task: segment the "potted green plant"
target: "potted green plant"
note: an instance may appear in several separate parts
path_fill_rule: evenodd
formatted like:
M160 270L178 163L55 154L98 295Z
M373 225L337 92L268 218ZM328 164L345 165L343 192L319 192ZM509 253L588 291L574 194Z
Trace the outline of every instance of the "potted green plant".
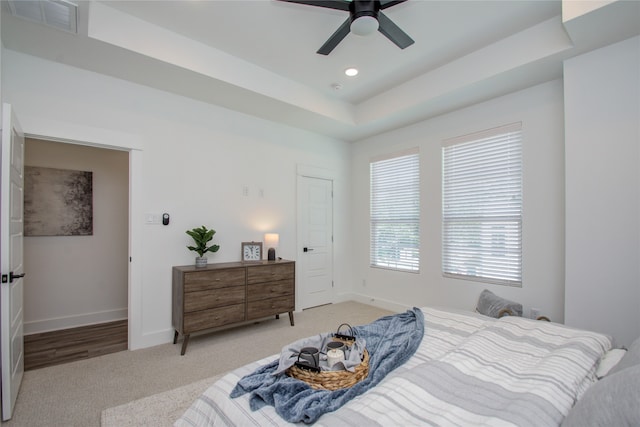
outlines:
M195 240L195 246L186 246L189 250L197 252L199 256L196 259L196 267L206 267L208 259L204 255L208 252L216 253L220 247L219 245L214 245L208 246L208 242L212 240L216 231L212 229L208 229L204 226L194 228L185 232Z

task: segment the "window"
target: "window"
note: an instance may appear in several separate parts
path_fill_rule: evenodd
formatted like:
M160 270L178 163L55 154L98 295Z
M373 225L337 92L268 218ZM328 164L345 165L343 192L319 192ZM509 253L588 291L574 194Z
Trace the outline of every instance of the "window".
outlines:
M442 268L445 276L521 287L522 275L522 151L521 123L517 123L445 141L443 145L443 214Z
M419 156L418 149L416 148L402 153L371 161L370 166L370 262L371 266L405 271L419 272L419 237L420 207Z

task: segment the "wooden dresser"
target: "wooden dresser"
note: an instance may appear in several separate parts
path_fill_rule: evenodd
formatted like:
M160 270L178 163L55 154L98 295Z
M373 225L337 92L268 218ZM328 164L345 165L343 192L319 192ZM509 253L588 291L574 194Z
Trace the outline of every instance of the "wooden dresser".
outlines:
M274 315L278 318L280 313L288 312L291 326L294 326L293 312L295 308L295 262L286 260L266 261L238 262L208 264L207 267L197 268L193 265L173 267L172 294L173 299L172 324L175 331L173 344L177 343L179 335L184 336L181 352L184 356L188 343L190 334L196 332L219 327L233 325Z

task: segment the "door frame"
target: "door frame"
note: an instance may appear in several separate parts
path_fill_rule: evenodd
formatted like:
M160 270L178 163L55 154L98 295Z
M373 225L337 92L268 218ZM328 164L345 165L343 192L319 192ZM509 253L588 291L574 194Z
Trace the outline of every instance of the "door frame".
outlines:
M142 202L143 198L142 183L143 148L142 140L136 135L104 129L88 127L71 123L31 117L21 118L22 125L25 137L63 143L74 144L121 151L127 151L129 155L129 179L128 248L130 261L128 265L128 350L134 350L156 344L152 337L145 337L142 328L142 247L143 215Z
M296 195L297 193L298 178L303 177L328 180L332 182L332 189L335 189L335 171L325 168L301 164L297 164L296 169ZM296 220L296 254L302 254L305 243L302 237L301 226L301 217L300 200L296 200L296 209L297 213ZM296 282L297 286L296 295L296 308L301 307L300 299L302 298L302 285L300 269L296 268ZM335 251L334 238L331 242L332 249L331 270L331 276L332 282L334 281L335 267ZM332 236L335 236L335 197L331 204L332 228ZM332 288L332 303L336 302L335 288Z

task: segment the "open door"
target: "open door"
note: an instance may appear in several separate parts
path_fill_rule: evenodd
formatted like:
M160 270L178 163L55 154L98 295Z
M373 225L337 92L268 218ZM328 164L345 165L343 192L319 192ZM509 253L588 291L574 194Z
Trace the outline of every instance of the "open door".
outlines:
M7 420L11 418L24 371L23 320L23 279L24 274L23 257L23 209L24 157L24 136L13 114L10 104L2 104L2 125L0 171L2 180L0 190L0 269L1 273L0 296L0 333L2 420Z

